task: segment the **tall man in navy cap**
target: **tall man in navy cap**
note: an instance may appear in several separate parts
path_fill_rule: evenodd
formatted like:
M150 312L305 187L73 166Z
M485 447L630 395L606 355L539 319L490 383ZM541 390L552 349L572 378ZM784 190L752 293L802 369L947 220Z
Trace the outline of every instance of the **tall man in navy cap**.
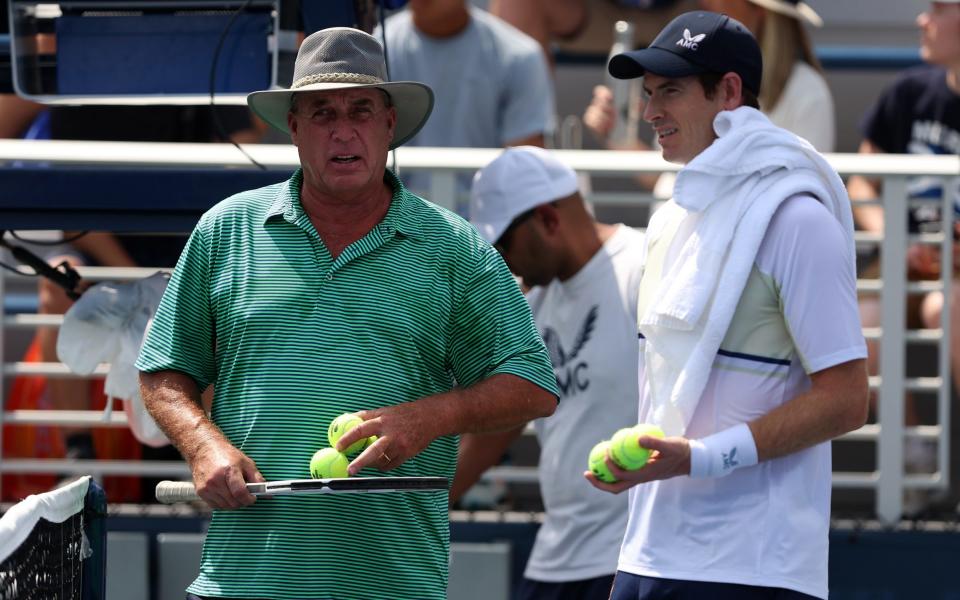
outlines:
M617 600L659 598L826 598L831 475L830 439L861 426L867 414L866 352L857 309L851 210L839 176L807 142L773 124L755 108L762 70L760 48L745 26L725 15L696 11L676 17L647 48L615 56L608 66L613 77L642 77L648 101L643 115L657 133L665 159L686 165L678 174L673 198L653 215L647 231L646 261L638 297L640 421L660 424L667 438L641 437L640 443L656 451L648 464L637 471L624 471L607 461L618 482L607 485L586 474L595 487L614 494L629 489L630 512L611 598Z

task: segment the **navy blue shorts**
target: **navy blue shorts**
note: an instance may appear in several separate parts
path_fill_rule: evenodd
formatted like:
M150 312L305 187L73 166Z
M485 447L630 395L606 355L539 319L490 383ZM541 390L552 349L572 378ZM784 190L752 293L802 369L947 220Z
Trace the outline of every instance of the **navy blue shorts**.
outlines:
M610 596L611 589L614 579L613 574L585 580L563 582L543 582L524 578L519 588L517 598L521 600L607 600Z
M816 600L815 597L787 589L726 583L679 580L648 577L617 571L610 600L698 600L702 599L719 600Z

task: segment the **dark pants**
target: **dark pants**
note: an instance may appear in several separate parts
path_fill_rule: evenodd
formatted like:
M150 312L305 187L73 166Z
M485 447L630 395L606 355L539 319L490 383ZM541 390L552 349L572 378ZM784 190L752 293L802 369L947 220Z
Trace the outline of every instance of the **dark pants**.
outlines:
M666 579L641 576L619 571L616 575L610 600L698 600L702 599L719 600L815 600L814 597L792 590L780 588L724 583Z
M591 579L566 582L548 582L536 581L524 578L520 586L518 596L519 600L608 600L614 578L613 574Z

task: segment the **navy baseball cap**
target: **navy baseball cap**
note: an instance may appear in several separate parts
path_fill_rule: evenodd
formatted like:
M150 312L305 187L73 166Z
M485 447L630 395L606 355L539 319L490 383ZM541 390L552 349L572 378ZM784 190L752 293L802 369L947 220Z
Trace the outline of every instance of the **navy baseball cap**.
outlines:
M618 54L611 58L608 68L610 74L617 79L629 79L643 76L648 71L663 77L676 78L689 76L707 72L723 73L732 72L739 74L745 88L758 95L762 77L762 57L759 45L750 31L740 22L726 15L705 11L695 11L682 14L673 19L657 36L647 48Z

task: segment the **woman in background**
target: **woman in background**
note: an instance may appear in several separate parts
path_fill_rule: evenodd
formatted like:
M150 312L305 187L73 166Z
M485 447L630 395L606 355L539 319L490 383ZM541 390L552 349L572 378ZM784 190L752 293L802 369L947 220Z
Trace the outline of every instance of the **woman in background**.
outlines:
M822 26L822 20L813 9L803 2L792 0L699 0L702 9L726 14L744 24L756 37L761 48L764 65L759 100L761 109L774 123L806 139L820 152L833 152L835 140L835 119L833 99L805 25ZM638 138L626 143L612 143L608 138L616 123L612 92L605 86L596 86L593 98L583 117L584 124L611 149L647 150L652 147ZM672 196L673 173L658 177L653 195L663 198ZM647 187L653 187L653 182L648 177L640 180Z

